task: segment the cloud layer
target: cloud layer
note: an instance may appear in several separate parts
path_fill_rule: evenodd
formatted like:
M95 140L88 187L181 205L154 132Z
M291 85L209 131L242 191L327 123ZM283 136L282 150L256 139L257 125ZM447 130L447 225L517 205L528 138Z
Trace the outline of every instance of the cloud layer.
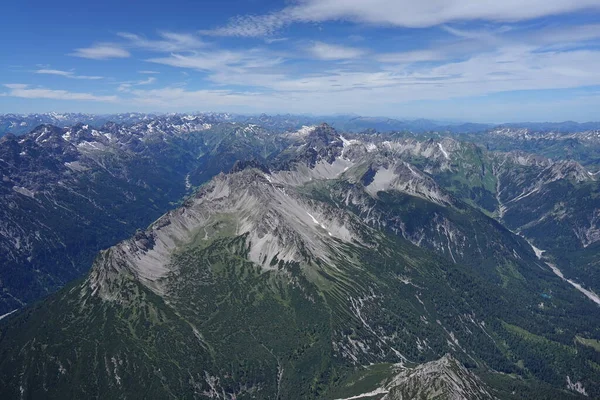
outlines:
M591 18L581 18L582 12L599 15L600 0L529 0L524 4L515 0L498 1L434 0L417 2L404 0L298 0L268 14L238 16L217 28L182 32L160 30L142 33L123 31L106 35L88 47L78 48L69 54L89 60L70 59L73 64L54 64L27 70L32 79L30 84L7 84L4 96L61 100L87 100L121 105L126 108L176 111L180 110L221 108L227 110L330 113L345 112L398 115L399 111L426 102L469 101L512 93L571 90L600 87L600 76L596 71L600 61L600 25ZM104 77L78 73L96 60L123 59L116 63L101 61L98 65L119 67L102 69ZM8 82L25 82L19 78ZM545 105L546 98L537 97Z
M37 74L41 74L61 76L68 78L74 79L95 80L99 80L104 78L101 76L76 75L73 71L67 71L51 69L39 69L34 72Z
M103 60L117 58L128 58L131 54L126 50L122 48L115 45L109 44L99 44L86 48L79 48L69 55L78 57L99 60Z
M4 84L5 87L9 89L9 92L3 95L8 96L31 99L42 99L65 100L85 100L94 101L113 102L117 100L117 96L99 96L89 93L70 92L65 90L56 90L41 88L34 88L26 84Z
M295 4L276 12L264 15L252 15L235 17L225 26L210 30L201 31L205 34L220 36L262 36L272 34L280 29L293 23L320 22L342 20L378 25L417 28L429 27L449 23L473 20L496 22L514 22L584 10L600 10L599 0L526 0L499 0L432 0L424 1L402 0L299 0Z

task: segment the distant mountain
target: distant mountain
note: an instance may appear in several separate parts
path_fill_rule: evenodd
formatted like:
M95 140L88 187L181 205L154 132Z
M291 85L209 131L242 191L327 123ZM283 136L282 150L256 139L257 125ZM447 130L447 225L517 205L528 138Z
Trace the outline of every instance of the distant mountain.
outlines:
M269 156L236 163L230 172L215 175L179 206L125 240L98 255L89 274L44 301L0 320L0 397L79 398L83 397L134 398L395 399L414 398L467 399L571 399L600 396L598 347L600 309L591 294L562 278L557 268L547 264L525 238L507 228L537 217L522 201L538 192L562 194L552 185L593 185L594 181L580 164L515 153L491 153L475 145L454 140L385 139L376 135L345 135L324 124L283 133L268 133L253 125L229 124L228 136L212 127L197 135L183 125L169 130L207 143L214 139L235 153L274 146ZM157 132L160 144L169 138L162 135L165 119L149 124L143 132ZM567 228L581 222L575 214L551 214ZM41 132L30 139L44 141L51 132ZM82 147L101 147L95 139ZM532 240L524 227L519 233ZM80 137L77 130L66 136Z
M77 113L43 113L41 114L30 114L26 115L10 114L0 115L0 137L7 133L11 133L17 135L28 133L39 125L46 124L62 127L72 126L79 123L100 126L109 121L119 122L123 123L137 121L144 119L150 119L155 116L135 113L129 114L122 114L107 116Z
M231 115L232 119L239 122L254 123L271 129L286 130L298 129L304 125L314 125L325 121L337 129L350 132L361 132L367 130L373 130L379 132L405 131L415 133L428 133L435 132L449 134L465 134L482 133L489 130L512 129L526 129L532 132L562 134L600 130L600 122L593 122L579 123L571 121L556 123L544 123L530 122L497 124L487 123L456 122L452 123L427 119L397 119L385 117L368 117L352 115L322 116L308 116L287 114L283 115L271 115L263 114L255 116Z
M105 124L110 122L122 125L130 125L142 122L155 120L160 117L169 117L196 118L196 115L173 114L160 116L155 114L139 113L104 114L104 115L76 113L56 113L29 114L25 115L13 114L0 114L0 137L6 134L11 133L15 135L21 135L29 132L38 126L44 124L53 125L59 127L67 127L79 124L90 125L96 128L100 128ZM229 114L206 113L201 115L203 119L222 122L230 118Z
M234 121L257 124L267 128L279 131L296 130L306 125L317 125L323 122L326 122L335 128L341 131L352 132L375 131L380 132L388 132L399 131L416 133L437 132L462 132L466 133L481 132L489 129L493 125L485 124L474 124L470 123L450 124L426 119L406 120L401 120L383 117L363 117L352 115L324 116L305 116L288 114L271 116L264 114L258 116L233 116Z
M61 127L71 126L79 123L92 125L97 128L109 122L113 122L124 125L129 125L161 118L173 117L180 118L194 118L198 117L216 122L231 122L245 124L254 124L273 131L281 132L297 130L304 126L317 125L325 121L340 131L353 132L373 131L380 132L408 132L416 134L428 134L432 133L451 134L470 134L483 133L489 130L526 130L543 134L553 134L557 135L589 131L600 131L600 122L592 122L580 123L569 121L558 123L544 123L530 122L497 124L483 123L458 122L452 123L426 119L397 119L385 117L368 117L353 115L331 115L320 116L287 114L269 115L265 114L255 115L247 115L224 113L166 114L162 115L141 113L126 113L99 115L75 113L42 113L25 115L13 114L6 114L0 115L0 136L9 133L19 135L28 132L37 126L43 124L49 124Z
M534 122L510 123L502 124L501 127L516 128L525 128L534 131L546 132L569 133L587 131L596 130L600 130L600 122L590 122L580 123L572 121L565 121L563 122L542 122L544 123Z
M212 118L170 116L123 126L111 122L97 129L89 125L78 124L65 129L45 124L22 136L7 135L0 140L0 305L0 315L21 307L59 288L88 270L97 251L109 247L147 225L176 204L192 189L221 172L229 170L239 158L267 158L285 144L278 144L278 138L257 127L235 124L212 125Z
M570 132L548 131L537 131L526 128L515 128L499 127L488 131L482 134L465 134L457 135L458 138L482 144L491 150L510 151L520 151L542 155L557 160L568 159L583 163L585 165L600 167L600 130L586 130Z

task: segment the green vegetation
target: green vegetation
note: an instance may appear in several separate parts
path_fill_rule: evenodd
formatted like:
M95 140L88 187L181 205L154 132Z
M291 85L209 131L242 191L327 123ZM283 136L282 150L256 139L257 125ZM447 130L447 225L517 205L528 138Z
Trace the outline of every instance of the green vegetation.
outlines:
M469 367L481 372L489 385L506 384L506 379L486 372L488 368L513 376L518 393L532 393L531 387L564 387L566 376L581 382L592 395L598 392L593 382L600 377L600 371L586 367L599 360L574 349L574 338L600 334L596 322L600 311L580 299L559 280L536 265L512 261L512 266L495 279L496 269L472 261L459 266L390 233L376 238L377 248L348 245L335 257L335 268L322 263L284 263L267 272L247 260L246 238L232 236L226 214L206 228L221 232L214 240L206 241L200 230L191 243L181 245L172 261L178 272L168 278L168 293L162 299L125 274L109 288L118 298L106 301L94 296L87 280L70 286L44 303L0 323L0 397L13 398L23 385L26 396L51 398L80 397L86 395L137 398L188 398L208 396L215 391L234 394L239 398L332 398L370 391L390 374L392 363L400 361L400 353L412 363L431 361L450 351ZM389 198L381 205L391 214L409 209L417 219L419 210L428 210L420 198ZM482 214L480 225L488 220L488 239L515 240ZM537 307L542 289L554 293L544 309ZM446 215L459 221L465 210ZM100 257L95 268L105 268ZM514 283L507 286L500 276ZM487 244L501 248L501 242ZM361 365L376 364L365 370Z
M586 346L590 347L599 352L600 352L600 341L598 340L592 339L588 339L578 336L576 336L576 341Z

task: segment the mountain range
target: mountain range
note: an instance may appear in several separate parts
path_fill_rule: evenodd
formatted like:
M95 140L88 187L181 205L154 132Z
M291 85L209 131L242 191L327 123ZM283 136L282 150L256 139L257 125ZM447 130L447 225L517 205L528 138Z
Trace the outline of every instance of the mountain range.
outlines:
M493 128L480 135L466 131L424 134L378 129L335 128L336 123L303 125L303 120L290 117L247 119L215 114L141 117L123 123L42 125L21 136L7 135L0 140L2 218L0 223L2 315L16 310L0 321L0 395L4 398L161 398L386 399L429 398L462 399L579 398L600 396L600 283L596 274L600 236L598 164L592 150L565 156L563 143L575 140L593 149L600 139L588 130L572 133L532 131L514 127ZM536 144L523 151L523 142Z
M21 114L6 114L0 115L0 136L9 133L17 135L27 133L37 126L43 124L50 124L61 127L71 126L79 123L100 126L108 122L112 122L120 124L133 124L158 118L173 117L194 117L209 118L214 121L225 122L234 122L259 125L265 128L281 130L297 129L305 125L314 125L325 121L338 129L345 131L360 132L366 130L375 130L381 132L406 131L418 133L435 132L442 132L448 134L471 133L478 133L500 128L511 129L527 129L534 132L551 133L561 134L600 130L600 122L590 122L580 123L572 121L556 122L528 122L499 124L495 123L479 123L439 121L426 119L399 119L384 117L368 117L356 115L340 115L320 116L287 114L269 115L265 114L255 115L248 115L225 113L166 114L130 113L108 114L103 115L79 113L53 113Z

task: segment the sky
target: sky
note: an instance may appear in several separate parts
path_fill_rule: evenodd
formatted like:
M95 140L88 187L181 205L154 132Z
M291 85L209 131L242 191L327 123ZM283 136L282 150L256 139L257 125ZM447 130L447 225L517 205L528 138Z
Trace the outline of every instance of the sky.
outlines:
M122 112L201 112L210 111L244 113L344 114L482 122L559 121L599 121L600 114L600 0L202 0L138 1L22 0L3 3L0 30L0 113L71 112L109 113Z

